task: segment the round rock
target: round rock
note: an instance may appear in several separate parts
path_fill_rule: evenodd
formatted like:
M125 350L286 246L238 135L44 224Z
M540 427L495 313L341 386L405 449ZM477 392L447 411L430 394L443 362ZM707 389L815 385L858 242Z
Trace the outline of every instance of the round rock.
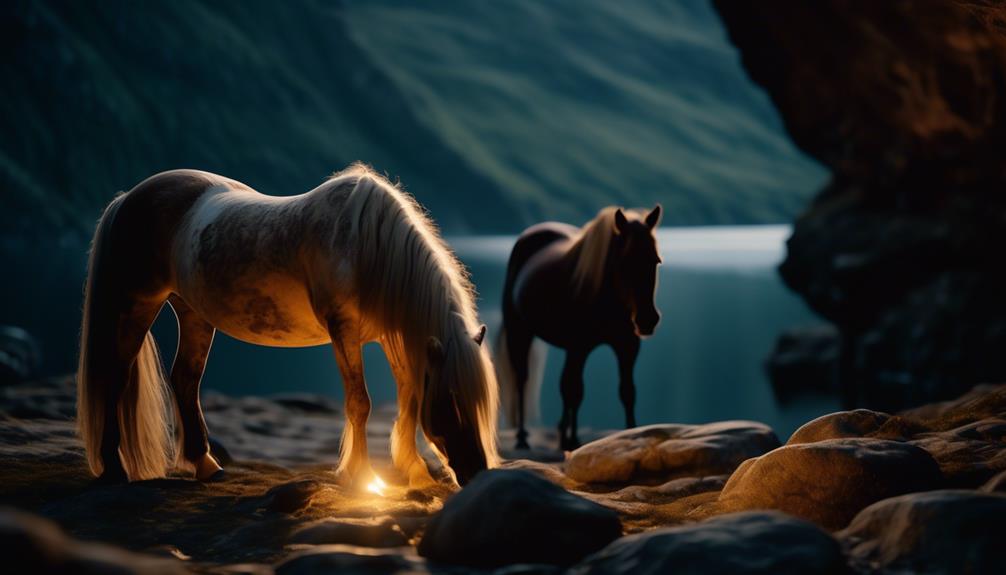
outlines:
M631 483L657 480L663 482L676 477L698 477L731 473L743 460L760 455L779 446L779 441L772 429L761 423L746 421L727 421L700 425L658 424L625 430L585 445L572 452L566 464L567 476L584 483Z
M528 563L568 565L603 547L621 535L621 524L615 512L571 493L531 472L519 470L492 470L478 474L472 482L446 502L443 509L431 519L418 548L420 555L436 561L488 567L514 563Z
M863 508L879 500L911 492L935 489L941 485L942 475L935 461L925 450L906 443L868 438L843 438L806 444L788 445L743 463L729 479L719 497L719 502L724 510L774 509L812 521L828 529L841 529Z
M945 573L1006 573L1006 547L1003 543L1006 532L1006 495L984 493L967 490L942 490L910 494L884 500L867 507L855 517L849 526L838 534L845 542L853 560L871 571Z

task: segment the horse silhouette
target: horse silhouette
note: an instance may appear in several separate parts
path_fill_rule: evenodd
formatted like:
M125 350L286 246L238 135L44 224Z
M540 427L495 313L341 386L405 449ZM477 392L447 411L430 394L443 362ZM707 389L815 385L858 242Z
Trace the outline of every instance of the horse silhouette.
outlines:
M537 338L567 351L560 382L563 410L559 424L560 448L565 450L578 448L577 414L583 398L583 369L589 353L602 344L609 344L616 352L620 379L619 390L627 427L635 427L633 370L642 337L651 335L661 317L654 303L660 257L654 232L662 216L660 204L647 213L608 206L582 228L554 222L542 223L527 229L517 240L509 258L502 303L503 327L498 341L496 362L504 406L511 422L517 426L517 448L528 448L525 417L538 409L544 354L534 345Z
M166 382L149 328L167 301L174 310L179 324L179 346L169 379L180 427L177 465L192 468L199 479L209 479L222 469L209 451L207 431L199 401L200 381L216 329L252 344L289 348L331 343L343 378L347 418L338 473L349 485L364 485L375 477L367 453L366 423L372 406L364 379L361 345L372 340L382 343L397 382L399 416L391 436L394 465L415 485L434 481L415 447L417 421L434 450L462 484L480 470L496 465L497 384L466 273L415 200L363 165L354 165L306 194L286 197L265 196L237 181L206 172L177 170L154 175L112 201L99 222L90 255L78 376L78 425L91 471L106 481L136 480L164 476L171 454Z

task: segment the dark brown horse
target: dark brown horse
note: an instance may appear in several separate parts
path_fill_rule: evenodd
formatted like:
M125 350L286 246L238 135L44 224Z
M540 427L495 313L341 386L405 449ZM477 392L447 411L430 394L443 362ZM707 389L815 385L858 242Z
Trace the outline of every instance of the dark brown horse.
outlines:
M662 217L659 204L647 213L607 207L582 228L553 222L539 224L526 230L518 239L509 258L502 305L503 327L498 343L496 364L505 407L511 422L517 426L517 448L528 448L525 416L537 406L541 376L541 354L532 353L535 337L567 351L560 383L564 409L559 425L561 450L578 448L577 413L583 398L583 369L589 354L600 345L609 344L617 355L620 378L619 394L624 407L627 427L635 427L633 370L642 338L652 334L661 316L653 303L657 282L657 266L661 261L654 231Z

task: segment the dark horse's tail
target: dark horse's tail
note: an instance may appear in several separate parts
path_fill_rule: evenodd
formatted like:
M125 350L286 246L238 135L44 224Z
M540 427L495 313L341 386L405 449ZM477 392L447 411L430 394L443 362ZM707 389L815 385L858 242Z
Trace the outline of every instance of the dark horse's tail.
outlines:
M144 336L138 352L133 352L133 357L123 357L119 347L120 311L122 307L113 273L123 262L110 261L110 236L118 210L126 195L120 195L109 204L98 224L91 247L85 293L77 383L77 428L85 447L89 467L95 475L100 475L110 464L105 458L118 456L130 481L164 476L169 459L168 424L166 419L165 380L156 344L148 331ZM119 439L118 453L102 453L103 441L109 431L105 426L117 424Z
M506 417L510 424L523 430L525 418L536 419L539 414L538 405L547 349L543 341L536 340L517 312L513 299L516 277L529 258L540 249L541 243L522 236L515 245L509 258L502 302L502 326L497 342L495 363L500 390L501 401Z

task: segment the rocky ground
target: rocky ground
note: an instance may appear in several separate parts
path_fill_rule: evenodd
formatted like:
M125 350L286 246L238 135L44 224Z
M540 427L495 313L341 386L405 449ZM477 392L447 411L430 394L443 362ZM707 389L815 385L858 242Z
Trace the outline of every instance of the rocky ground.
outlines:
M206 485L182 476L117 486L93 486L73 429L73 389L67 379L0 388L0 504L0 554L30 572L208 572L518 573L807 572L1005 572L1006 552L1000 543L1006 531L1006 386L983 386L954 401L892 415L864 410L834 413L805 424L782 445L770 427L740 420L699 425L656 425L605 435L564 456L549 449L557 439L540 430L533 435L534 452L508 452L503 469L485 473L457 494L446 486L421 492L400 487L386 455L393 411L377 410L369 428L379 472L393 484L384 496L348 492L333 481L341 422L339 405L329 399L306 395L240 399L208 394L204 400L217 454L226 461L227 479Z

